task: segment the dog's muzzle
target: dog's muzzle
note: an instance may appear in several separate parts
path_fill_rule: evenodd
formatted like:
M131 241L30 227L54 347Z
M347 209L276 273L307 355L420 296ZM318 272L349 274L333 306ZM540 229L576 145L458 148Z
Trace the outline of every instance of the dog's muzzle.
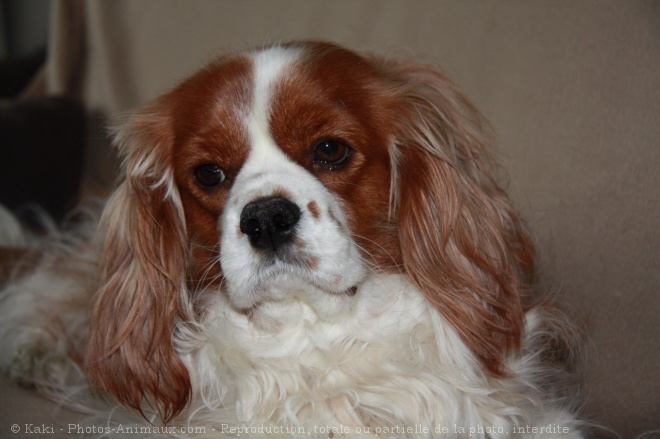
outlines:
M248 238L252 248L265 250L275 253L283 246L290 242L295 235L295 230L301 215L299 207L294 203L280 196L271 196L258 199L245 205L240 215L240 229Z

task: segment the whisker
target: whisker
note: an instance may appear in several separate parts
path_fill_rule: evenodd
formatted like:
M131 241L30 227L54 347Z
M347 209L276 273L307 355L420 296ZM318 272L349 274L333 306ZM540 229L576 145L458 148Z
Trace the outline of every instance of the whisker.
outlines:
M363 255L361 258L363 262L374 271L381 272L388 268L394 268L400 271L403 269L403 266L397 262L393 255L389 252L387 248L377 242L362 235L351 233L355 243L362 252L361 253L369 256L371 260L366 259ZM384 252L389 258L392 262L392 265L385 265L379 264L367 249L362 246L355 238L374 244Z

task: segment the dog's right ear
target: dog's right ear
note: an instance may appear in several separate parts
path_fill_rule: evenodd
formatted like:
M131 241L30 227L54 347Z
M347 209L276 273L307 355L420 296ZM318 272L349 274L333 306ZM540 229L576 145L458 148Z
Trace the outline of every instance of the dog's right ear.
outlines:
M534 246L519 215L507 195L495 179L488 150L488 127L480 113L444 74L427 66L411 64L393 66L391 72L401 78L396 110L398 129L397 145L398 185L392 185L398 192L398 222L403 263L406 272L434 306L455 329L486 370L497 376L506 373L504 364L507 353L520 347L524 322L525 304L534 281Z
M101 220L101 231L106 236L99 270L100 285L94 300L86 362L91 380L103 390L109 392L121 403L142 413L144 398L166 423L186 407L191 395L191 386L188 371L175 351L172 335L174 324L186 299L186 275L189 257L185 223L180 197L173 178L172 165L173 128L165 105L162 101L124 118L115 131L115 142L123 159L121 182L109 200Z

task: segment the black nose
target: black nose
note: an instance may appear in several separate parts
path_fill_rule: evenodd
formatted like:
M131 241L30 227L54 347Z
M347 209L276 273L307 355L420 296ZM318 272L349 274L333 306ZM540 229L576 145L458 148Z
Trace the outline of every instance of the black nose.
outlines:
M274 196L259 199L245 205L241 213L240 222L240 231L247 235L252 246L256 248L270 250L275 252L283 245L290 241L294 235L295 227L299 220L301 212L296 204L282 197Z

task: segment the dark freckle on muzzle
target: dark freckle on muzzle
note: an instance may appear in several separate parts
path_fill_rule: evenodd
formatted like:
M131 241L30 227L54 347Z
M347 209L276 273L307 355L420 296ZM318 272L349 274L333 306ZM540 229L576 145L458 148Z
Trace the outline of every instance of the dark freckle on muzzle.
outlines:
M245 205L240 216L240 231L247 236L252 247L258 249L274 252L291 242L301 215L300 209L296 204L285 198L277 196L271 196L258 199Z
M320 217L320 210L318 205L315 201L311 201L307 204L307 208L310 213L314 219L318 220Z

